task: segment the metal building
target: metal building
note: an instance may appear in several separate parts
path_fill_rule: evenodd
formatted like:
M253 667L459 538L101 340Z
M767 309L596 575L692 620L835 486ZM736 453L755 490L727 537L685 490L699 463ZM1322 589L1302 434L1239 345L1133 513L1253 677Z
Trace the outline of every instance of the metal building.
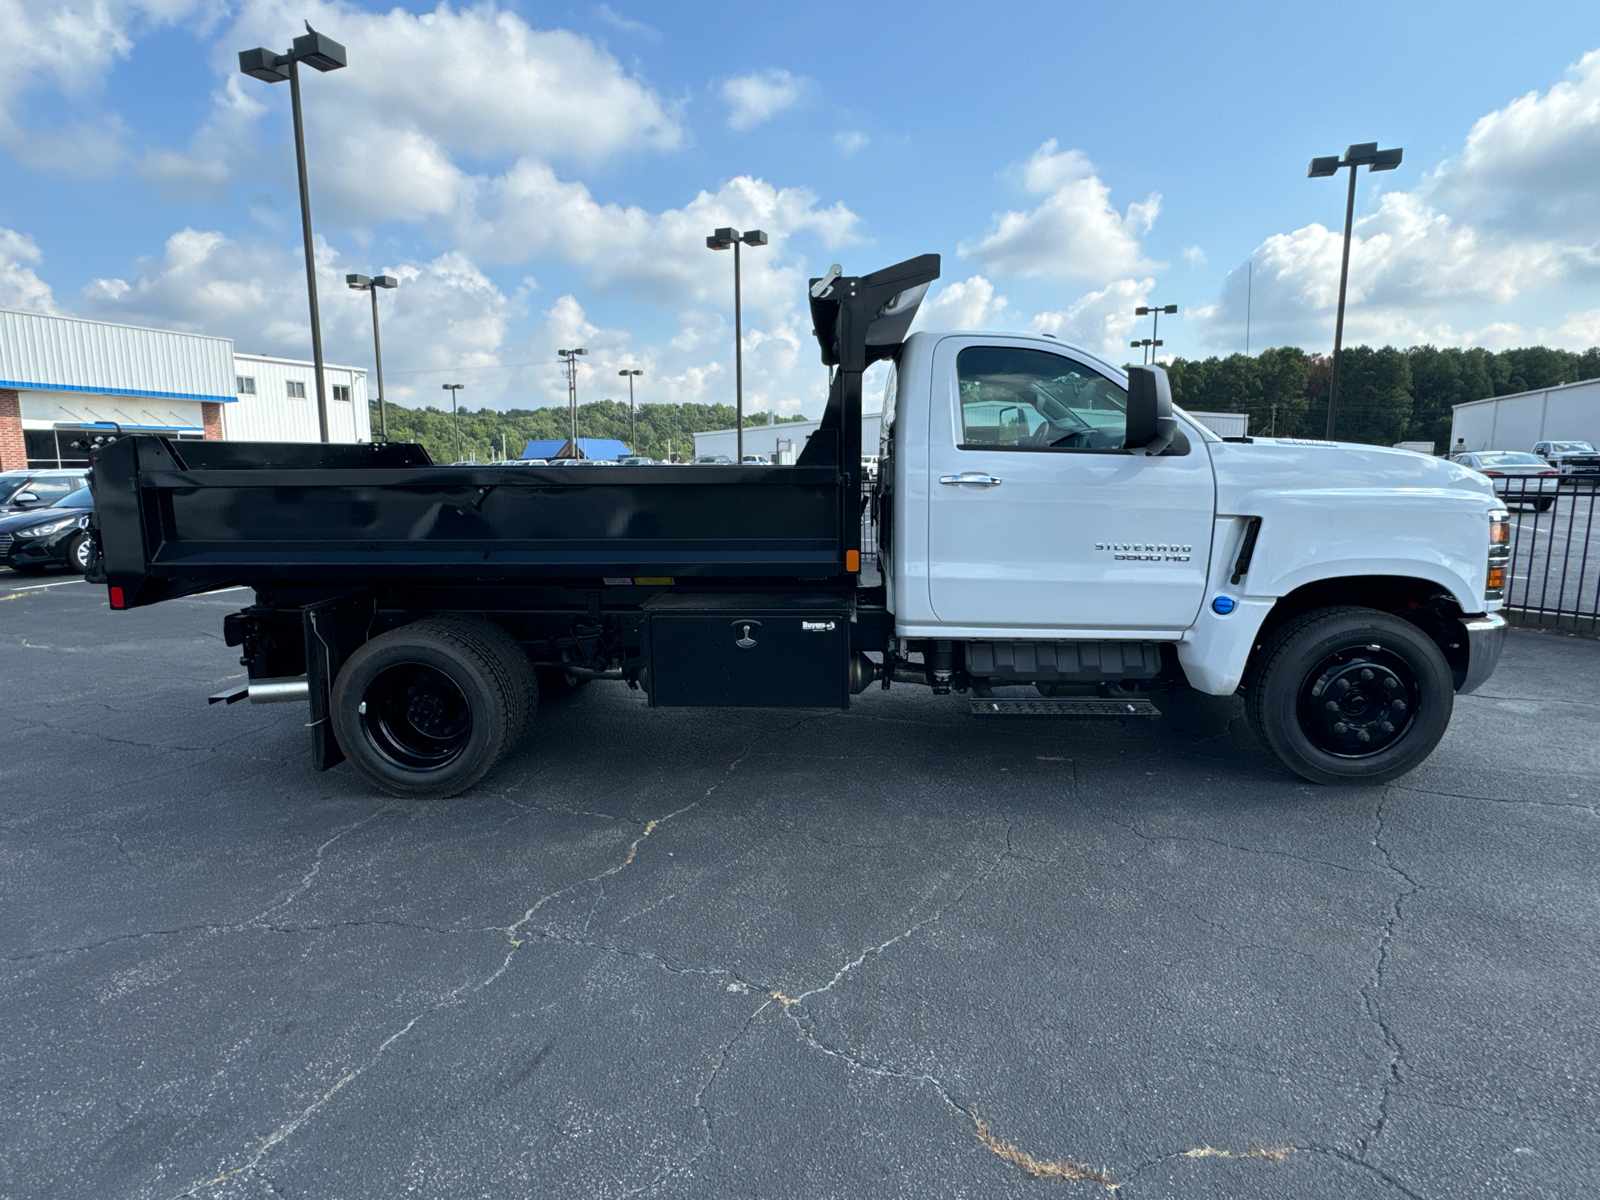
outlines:
M36 313L0 310L0 469L86 465L86 456L70 447L84 432L101 432L110 426L187 438L312 441L319 438L312 364L234 352L231 339ZM330 437L340 442L370 440L364 369L325 366L329 389Z
M1450 452L1488 450L1531 451L1536 443L1549 440L1580 440L1600 445L1600 378L1545 389L1483 399L1453 406Z
M744 430L744 452L746 456L760 456L775 464L792 464L798 457L810 436L821 427L821 419L748 426ZM731 460L737 452L737 431L732 428L695 433L694 456L725 455ZM873 459L878 455L882 412L863 412L861 442L863 455Z

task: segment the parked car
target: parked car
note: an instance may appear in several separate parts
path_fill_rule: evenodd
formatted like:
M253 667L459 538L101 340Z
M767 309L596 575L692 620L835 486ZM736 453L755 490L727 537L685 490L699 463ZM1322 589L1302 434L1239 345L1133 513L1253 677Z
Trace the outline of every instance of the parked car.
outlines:
M741 462L746 465L770 465L770 460L764 456L754 454L744 455Z
M83 470L57 469L32 469L0 473L0 514L46 508L84 486L88 473Z
M0 562L18 572L34 572L50 566L64 566L81 574L88 568L91 546L88 529L94 504L89 487L83 485L43 510L36 508L0 516Z
M618 465L625 466L656 465L662 465L659 460L647 456L637 455L632 456L626 456L617 460Z
M692 465L732 465L732 460L730 456L724 454L708 455L697 455L692 461Z
M1451 460L1480 472L1492 480L1496 493L1511 503L1531 504L1540 512L1547 511L1555 502L1560 483L1558 471L1537 455L1523 452L1489 450L1454 454Z
M1558 470L1560 475L1574 481L1579 477L1600 477L1600 452L1587 440L1540 441L1533 447L1533 453Z

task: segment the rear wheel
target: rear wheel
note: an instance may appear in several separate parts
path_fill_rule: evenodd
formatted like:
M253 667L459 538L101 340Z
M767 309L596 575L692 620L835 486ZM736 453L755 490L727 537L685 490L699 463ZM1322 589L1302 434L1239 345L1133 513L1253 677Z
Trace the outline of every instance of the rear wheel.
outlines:
M1553 497L1543 497L1535 500L1535 505L1536 511L1542 513L1548 511L1553 507L1555 500Z
M501 628L481 618L430 617L380 635L361 646L342 667L332 689L330 715L337 741L354 768L374 785L399 796L440 798L458 794L476 784L518 742L537 703L537 683L522 647Z
M1291 771L1319 783L1383 783L1411 771L1433 751L1447 727L1453 707L1454 679L1443 653L1425 632L1400 618L1376 610L1344 607L1317 610L1291 621L1276 632L1258 654L1246 684L1246 711L1253 729Z

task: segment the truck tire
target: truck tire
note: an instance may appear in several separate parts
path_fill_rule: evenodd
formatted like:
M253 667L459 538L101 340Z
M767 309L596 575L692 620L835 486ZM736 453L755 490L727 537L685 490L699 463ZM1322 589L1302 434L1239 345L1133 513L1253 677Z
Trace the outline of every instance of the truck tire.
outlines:
M520 738L537 704L537 684L523 648L505 630L482 618L446 616L422 619L373 638L351 655L338 674L330 699L330 718L341 749L354 768L372 784L397 796L416 798L445 798L465 791L481 780Z
M1448 726L1454 699L1453 674L1441 650L1425 632L1399 617L1363 607L1331 607L1312 611L1284 624L1259 651L1246 677L1246 714L1254 731L1287 767L1310 781L1328 784L1381 784L1411 771L1432 753Z

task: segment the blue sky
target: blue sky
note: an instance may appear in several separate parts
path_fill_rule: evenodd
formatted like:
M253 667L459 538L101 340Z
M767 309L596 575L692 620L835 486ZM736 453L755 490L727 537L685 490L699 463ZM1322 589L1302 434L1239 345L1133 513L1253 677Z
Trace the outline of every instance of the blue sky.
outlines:
M591 348L582 397L614 395L617 368L643 367L641 399L726 400L731 397L731 264L702 245L714 225L768 228L774 244L747 254L746 404L815 411L821 381L800 284L834 260L860 272L927 250L945 255L943 284L926 306L931 325L1043 330L1122 359L1140 302L1180 304L1161 329L1168 354L1228 353L1244 346L1244 262L1254 260L1251 344L1329 345L1344 184L1305 178L1306 160L1369 139L1406 149L1400 170L1361 181L1348 334L1356 341L1580 347L1600 342L1600 8L1592 4L1311 5L990 5L916 4L411 6L174 0L0 0L0 49L16 67L0 80L0 304L231 335L241 350L309 354L287 91L237 75L236 51L262 43L284 49L306 18L350 48L348 69L304 81L328 356L364 366L371 340L365 304L341 285L344 271L399 273L402 288L383 297L390 394L404 403L432 402L442 381L460 377L466 404L533 405L565 400L552 352L575 342Z

